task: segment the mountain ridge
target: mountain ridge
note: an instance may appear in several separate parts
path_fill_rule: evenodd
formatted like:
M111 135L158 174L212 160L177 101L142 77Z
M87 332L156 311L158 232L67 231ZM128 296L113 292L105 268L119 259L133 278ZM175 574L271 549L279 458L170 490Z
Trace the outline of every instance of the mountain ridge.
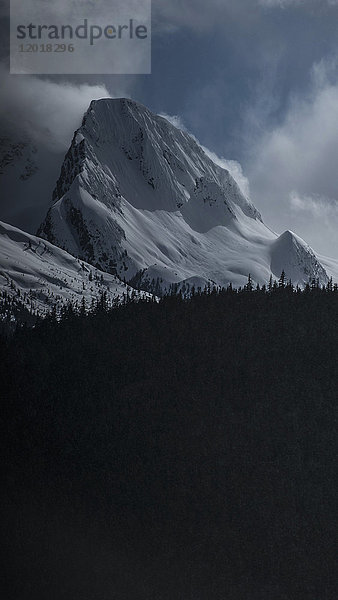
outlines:
M241 190L229 172L213 162L205 153L193 137L168 122L164 117L155 115L144 106L130 99L98 99L91 103L80 128L75 132L70 149L66 156L54 194L54 202L37 234L101 269L130 281L139 275L139 285L154 280L162 281L164 293L173 284L183 284L193 278L202 287L211 281L222 286L231 283L237 286L244 285L249 272L256 283L262 284L267 282L271 274L277 278L280 274L274 270L276 250L272 247L278 237L265 225L259 212ZM296 256L285 258L285 272L292 263L292 274L295 284L305 285L310 277L318 277L322 285L328 282L327 273L306 243L302 242L295 250L291 245L288 252ZM302 260L298 260L298 249L301 248Z

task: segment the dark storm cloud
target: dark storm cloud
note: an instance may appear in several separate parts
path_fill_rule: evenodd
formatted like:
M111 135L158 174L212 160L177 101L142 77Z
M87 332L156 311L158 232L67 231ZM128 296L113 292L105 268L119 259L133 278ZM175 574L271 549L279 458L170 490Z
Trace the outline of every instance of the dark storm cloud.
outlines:
M338 254L334 231L338 193L336 187L336 167L334 159L338 150L337 132L338 78L335 58L338 54L338 6L336 0L207 0L153 0L153 72L151 77L64 77L36 78L24 77L17 83L14 78L4 79L6 89L1 108L12 106L12 115L17 110L28 116L39 132L39 125L34 118L37 95L41 95L46 106L51 102L54 109L52 123L62 122L67 103L70 107L67 129L75 129L78 122L77 112L81 113L92 95L129 95L147 105L156 112L180 115L186 126L206 146L221 156L239 161L249 179L253 198L268 224L278 231L292 227L317 249ZM42 110L41 127L51 124L46 111ZM3 57L6 52L6 35L1 35ZM100 0L100 6L113 6L112 0ZM60 0L57 5L60 9L67 4L65 0ZM83 88L79 85L87 86L85 94L81 97ZM61 100L58 104L53 97L59 95ZM5 14L3 2L0 17Z
M167 31L174 31L178 28L183 27L201 32L213 28L223 26L225 21L234 22L241 22L244 26L246 21L250 23L261 15L262 9L288 9L299 8L303 10L319 10L334 6L338 4L338 0L208 0L208 3L203 0L157 0L153 2L153 11L155 26Z
M3 87L0 97L0 123L9 134L12 132L19 136L24 133L38 145L47 146L49 150L56 152L66 152L71 141L74 130L80 126L83 114L87 109L92 99L97 99L110 96L104 85L73 84L69 82L59 83L34 77L11 77L0 65L0 76Z
M0 106L0 127L3 134L15 137L27 136L37 144L46 147L53 152L65 152L68 148L72 138L74 130L81 124L82 117L92 100L112 96L129 96L129 90L130 82L121 77L115 80L114 92L107 90L104 76L45 76L41 77L26 75L9 75L9 2L3 2L0 7L0 79L1 83ZM63 0L58 0L55 4L51 3L51 10L54 14L61 13L67 21L67 15L79 14L80 1L70 2ZM107 8L110 4L105 0L96 0L93 4L92 11ZM43 4L44 0L36 0L36 5ZM122 0L133 3L137 0Z

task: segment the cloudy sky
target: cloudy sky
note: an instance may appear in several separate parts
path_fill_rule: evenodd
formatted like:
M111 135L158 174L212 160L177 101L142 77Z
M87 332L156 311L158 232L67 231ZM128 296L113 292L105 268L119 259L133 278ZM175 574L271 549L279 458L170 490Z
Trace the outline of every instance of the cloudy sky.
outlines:
M173 116L205 146L222 158L239 162L246 178L243 182L267 224L279 233L290 228L305 239L318 252L338 257L338 21L338 0L201 0L153 0L153 30L152 75L126 76L68 76L40 77L8 75L8 38L2 34L1 50L2 54L0 110L7 121L25 127L43 144L54 146L58 152L65 150L90 99L108 95L115 96L127 95L143 103L156 112ZM3 2L0 9L2 29L7 30L8 3ZM235 163L231 164L241 177L241 170ZM99 0L112 5L112 0Z

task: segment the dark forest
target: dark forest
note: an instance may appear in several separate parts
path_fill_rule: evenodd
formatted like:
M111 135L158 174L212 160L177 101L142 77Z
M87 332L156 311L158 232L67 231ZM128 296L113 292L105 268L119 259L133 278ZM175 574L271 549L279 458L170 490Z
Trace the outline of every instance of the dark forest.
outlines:
M185 298L179 294L166 296L158 302L126 300L121 307L108 308L104 295L90 313L68 306L58 319L55 313L31 327L20 324L10 336L3 331L0 347L4 453L6 468L2 497L3 533L7 577L4 583L6 600L333 600L336 596L335 563L336 519L336 406L338 383L338 289L313 285L297 291L283 281L268 290L254 290L250 281L244 290L204 290Z

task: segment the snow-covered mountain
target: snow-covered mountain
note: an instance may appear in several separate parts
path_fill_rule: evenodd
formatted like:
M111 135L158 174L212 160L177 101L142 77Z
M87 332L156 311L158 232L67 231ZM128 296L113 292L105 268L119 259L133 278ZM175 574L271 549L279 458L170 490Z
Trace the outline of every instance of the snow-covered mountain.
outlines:
M279 237L264 224L258 211L243 193L229 172L214 163L192 137L138 103L125 99L102 99L91 104L65 158L54 194L54 202L39 230L38 235L102 270L147 288L156 282L165 290L172 284L203 286L210 281L222 286L232 282L235 286L245 285L249 272L256 283L267 283L271 274L278 278L283 269L295 284L303 285L315 277L324 285L328 280L328 275L308 245L289 231Z
M18 298L25 306L45 312L57 303L73 302L79 304L84 296L87 306L105 290L110 300L122 297L128 290L125 280L132 286L158 293L170 289L172 283L188 291L190 286L203 287L209 282L219 285L232 284L237 287L245 285L249 272L256 283L267 283L271 274L278 279L283 269L293 283L303 285L315 277L322 284L326 284L329 276L338 281L338 261L317 256L306 243L288 230L279 237L266 226L257 210L243 193L229 172L214 163L193 138L139 104L127 99L114 100L104 99L92 102L64 160L51 207L36 237L0 222L0 289L7 297ZM15 140L4 137L1 142L0 177L11 187L14 201L23 194L26 199L31 199L38 180L34 181L40 171L47 176L36 149L28 140Z
M115 276L99 271L46 241L26 233L14 227L0 222L0 289L7 297L16 299L26 308L44 314L50 311L54 305L61 305L70 302L80 305L84 297L88 309L93 299L97 300L102 292L106 292L108 302L122 297L132 290Z

